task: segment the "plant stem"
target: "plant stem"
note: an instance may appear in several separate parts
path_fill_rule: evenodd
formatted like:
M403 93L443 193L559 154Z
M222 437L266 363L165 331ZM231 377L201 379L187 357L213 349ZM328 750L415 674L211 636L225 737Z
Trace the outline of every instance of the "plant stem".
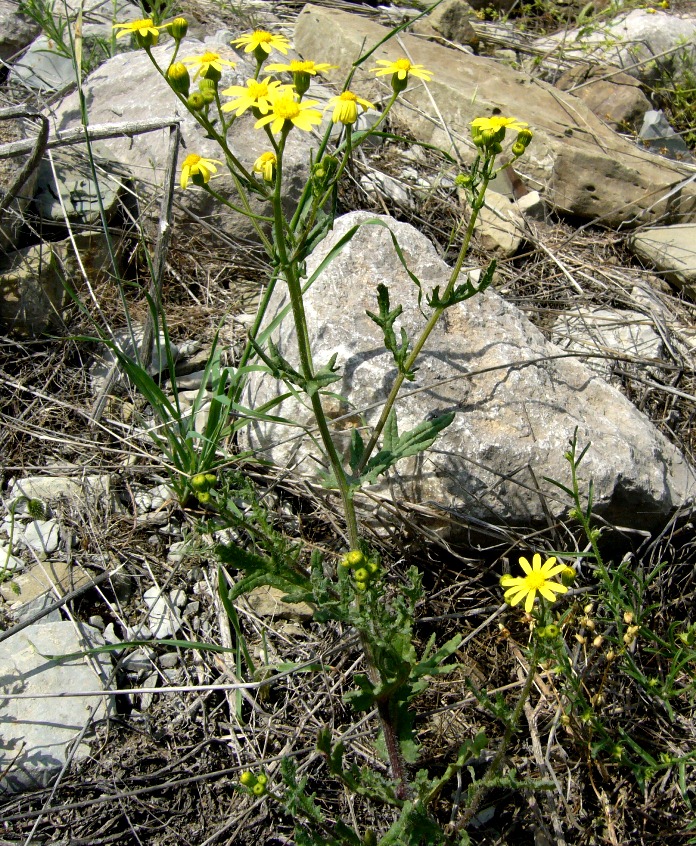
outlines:
M411 370L428 338L444 312L446 307L437 307L432 313L403 366L402 371L398 373L393 383L379 419L367 444L357 472L360 473L365 467L371 455L375 448L405 379L405 374ZM446 288L441 300L447 300L453 290L461 271L466 254L472 238L478 214L484 203L485 194L491 177L489 162L487 159L484 165L483 177L480 189L472 205L472 212L457 260L453 268Z

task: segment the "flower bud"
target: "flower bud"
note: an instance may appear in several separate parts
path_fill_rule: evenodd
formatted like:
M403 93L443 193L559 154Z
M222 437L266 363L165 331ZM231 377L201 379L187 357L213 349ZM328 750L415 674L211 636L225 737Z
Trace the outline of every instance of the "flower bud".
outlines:
M186 18L182 17L176 17L169 25L169 30L172 36L175 40L179 41L186 36L188 29L188 22Z
M602 635L598 635L593 639L592 643L593 647L598 648L602 646L604 639Z
M397 73L393 73L391 80L391 86L394 93L398 95L405 90L408 84L408 74L406 74L404 78L400 80Z
M148 31L143 34L137 30L134 34L137 45L142 48L150 48L156 46L158 42L159 34L155 32Z
M362 566L365 561L365 556L361 551L356 549L357 550L352 550L345 554L342 560L342 565L348 568L352 568Z
M210 502L212 498L210 493L206 491L201 491L196 494L197 499L201 505L206 505Z
M358 591L363 592L367 590L367 582L363 581L357 581L356 579L355 586L355 587Z
M251 771L245 771L241 773L239 780L242 785L249 787L253 786L257 781L256 777Z
M560 629L558 625L554 624L549 624L546 628L546 637L550 639L557 638L560 634Z
M561 573L561 581L564 586L568 587L574 583L576 576L576 572L574 568L570 567L566 567Z
M293 73L293 81L296 92L300 98L306 93L310 86L311 78L309 73L301 71L297 71Z
M532 140L533 134L529 129L523 129L518 132L517 138L515 143L522 145L522 147L526 149Z
M255 796L259 797L263 796L266 792L266 786L259 781L257 781L251 788L252 792Z
M524 154L526 149L523 145L516 141L511 147L511 151L514 156L518 158Z
M206 473L205 475L205 479L206 481L209 486L213 486L216 482L217 481L216 476L212 473Z
M204 491L207 489L208 485L205 474L199 473L192 477L191 482L192 488L196 491Z
M202 94L198 92L195 92L188 97L187 102L188 107L193 111L199 111L203 109L205 105L205 100Z
M371 576L376 574L379 569L379 565L373 561L368 561L365 566Z
M190 78L189 71L183 63L179 62L174 62L168 69L166 73L167 80L174 91L188 97L190 85Z
M364 566L355 570L354 575L356 581L361 582L367 582L370 575L368 571Z
M632 611L628 611L624 613L623 617L624 623L628 624L629 625L633 622L634 616L633 612Z
M261 784L266 785L268 781L268 778L266 774L262 773L261 773L256 777L257 782Z

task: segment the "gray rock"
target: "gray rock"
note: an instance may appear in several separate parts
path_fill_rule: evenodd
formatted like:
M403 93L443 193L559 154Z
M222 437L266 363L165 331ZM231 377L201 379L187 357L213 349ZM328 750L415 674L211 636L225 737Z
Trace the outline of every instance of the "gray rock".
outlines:
M91 580L90 574L81 568L73 566L64 561L51 560L37 564L14 578L12 585L0 584L0 593L17 614L22 614L24 606L35 599L48 594L50 603L56 600L53 591L55 585L60 590L61 594L77 589Z
M640 312L614 309L579 309L573 312L565 312L558 317L552 329L552 338L555 343L565 349L592 354L602 354L606 358L590 358L587 362L588 367L609 380L616 360L611 355L629 355L641 359L662 359L664 351L662 338L655 330L651 319Z
M51 326L62 322L62 311L66 301L65 290L54 248L51 244L44 243L0 256L0 327L4 327L6 331L22 336L38 336Z
M694 40L696 33L696 19L688 16L681 16L660 11L652 13L644 9L635 9L616 16L605 23L599 22L594 26L584 28L582 32L576 29L564 30L554 35L537 40L534 46L549 53L562 49L564 58L615 66L638 78L649 80L654 78L655 68L654 57L659 56L661 62L670 61L663 56L667 52L683 46L685 54L684 65L696 55ZM678 52L671 59L680 63ZM678 76L678 64L675 70Z
M103 719L111 710L110 698L65 696L67 691L74 694L101 689L110 663L107 656L96 656L92 661L102 668L98 676L87 661L81 657L67 661L56 661L44 656L69 654L103 643L98 632L87 626L82 627L85 639L78 637L71 622L54 622L32 625L0 644L0 693L3 703L0 716L0 789L10 792L48 786L64 765L73 742L88 722ZM90 752L87 744L81 743L73 760L81 760ZM3 698L3 694L30 694L28 699ZM55 698L37 698L46 693L64 694ZM90 714L95 704L99 706L94 716Z
M61 476L31 476L18 480L11 488L10 495L12 499L22 496L32 499L37 499L44 503L53 504L61 500L69 500L73 506L77 505L108 506L111 501L111 480L108 474L75 477Z
M479 39L473 27L470 18L476 20L470 4L464 0L445 0L438 7L425 17L415 22L412 28L415 33L426 36L439 36L444 39L461 45L469 45L474 48L478 48Z
M650 150L681 160L692 158L689 150L681 136L671 127L662 111L650 110L643 115L643 122L638 136Z
M255 588L244 596L245 601L258 617L270 617L275 619L308 621L313 619L313 609L306 603L285 603L281 599L287 592L271 586L266 585Z
M163 669L172 669L176 667L179 663L179 655L175 652L169 652L161 655L158 659L159 666Z
M111 347L105 347L97 357L96 355L90 369L94 393L99 391L117 362L117 357ZM142 343L144 330L140 324L131 324L132 334L126 329L117 330L111 339L121 352L133 360L136 356L135 347L139 351ZM167 337L161 333L158 339L153 337L152 348L152 358L149 370L151 374L159 373L168 368L168 360L165 346ZM170 342L170 351L173 361L178 360L179 354L177 346Z
M29 155L0 158L0 190L4 196L9 190L17 191L16 196L7 209L0 214L0 246L6 250L13 250L24 223L24 214L32 199L37 179L36 169L32 171L22 185L16 186L20 171L27 162ZM35 125L20 119L0 119L0 149L4 144L29 139L36 139L37 131ZM2 33L2 6L0 1L0 33Z
M404 460L370 491L400 501L430 504L494 523L543 524L549 512L557 519L567 516L570 504L544 477L568 483L569 472L564 454L576 428L580 445L592 444L579 470L583 490L593 478L596 511L619 524L643 528L663 522L673 509L691 501L696 489L696 476L683 457L624 396L579 362L562 357L564 351L547 341L521 312L491 290L448 309L428 341L415 378L398 404L399 432L406 432L431 416L454 410L455 418L426 455ZM399 321L412 339L423 326L415 288L395 255L389 235L382 226L365 225L322 272L307 292L305 306L315 363L324 363L337 352L343 378L329 389L346 400L324 397L325 408L330 418L348 414L337 427L340 449L345 457L352 428L363 423L374 424L394 376L393 357L383 351L381 332L364 311L376 311L375 285L382 280L390 286L391 306L404 305ZM310 441L279 425L255 420L248 431L248 444L277 463L316 479L317 464ZM450 273L430 242L409 225L381 218L395 234L412 272L420 279L425 293L438 284L442 292ZM351 227L372 217L359 211L337 220L332 234L320 244L306 266L311 275L332 247ZM246 402L257 408L285 390L266 374L258 374L250 383ZM286 319L275 339L282 355L297 367L295 332ZM273 413L312 427L306 407L287 399ZM279 289L268 313L269 322L283 306L283 293Z
M135 676L140 676L148 673L153 667L155 655L154 650L143 647L139 647L129 652L121 659L121 666L124 671Z
M33 520L26 525L20 537L23 543L35 552L38 557L43 559L49 556L58 549L60 541L60 526L57 520L51 519L49 520Z
M591 109L594 114L613 128L625 131L630 128L637 129L641 124L644 116L651 108L650 102L641 89L639 82L633 77L625 73L617 73L615 68L598 65L580 65L573 67L562 75L555 83L558 88L568 92L579 98Z
M414 63L421 64L435 74L427 87L417 79L398 100L394 113L417 139L451 150L451 135L470 138L470 122L477 117L498 114L516 117L528 122L535 135L531 145L515 167L526 187L538 190L555 209L585 218L601 218L606 225L646 223L667 217L664 222L685 222L696 218L696 185L686 184L689 174L685 167L636 149L634 144L618 136L577 99L492 60L476 56L465 56L448 48L401 34L402 48L395 41L381 45L369 61L358 68L351 84L354 90L373 102L388 96L388 83L379 83L369 71L377 59L397 59L406 51ZM298 17L295 30L295 45L300 53L340 67L334 76L342 80L362 53L386 37L387 29L364 17L309 4ZM473 160L472 146L458 145L464 160ZM676 193L673 188L684 180L684 186Z
M630 238L629 244L633 252L643 260L654 266L664 278L693 298L696 298L696 223L663 227L654 227L643 229Z
M0 0L0 61L7 61L24 48L40 33L41 27L30 17L19 12L17 0Z
M155 638L169 638L179 632L182 624L180 616L175 605L170 598L162 595L156 586L147 590L143 595L144 600L149 607L149 624Z

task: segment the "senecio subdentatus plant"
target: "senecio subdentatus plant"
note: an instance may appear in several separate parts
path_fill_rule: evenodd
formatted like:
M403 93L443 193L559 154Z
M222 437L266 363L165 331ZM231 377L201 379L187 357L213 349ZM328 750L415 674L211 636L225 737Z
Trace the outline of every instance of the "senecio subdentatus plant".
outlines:
M386 586L379 556L361 539L354 501L356 492L402 459L427 449L453 418L452 412L424 422L409 432L399 433L394 402L405 380L413 380L418 356L445 310L479 293L492 282L494 263L483 271L478 284L459 277L487 189L495 174L523 155L533 136L526 123L510 117L479 117L472 122L471 133L476 155L470 169L455 180L466 192L471 211L460 251L444 291L436 288L425 297L428 311L420 336L411 338L393 328L402 308L391 304L387 285L377 286L376 311L367 313L383 332L385 348L392 354L397 371L379 420L367 440L354 428L347 466L341 461L322 402L326 389L340 378L336 356L323 363L314 362L302 299L306 259L332 226L338 184L355 150L373 134L382 134L392 106L409 85L430 82L434 74L406 58L375 60L370 72L390 80L392 91L377 120L368 129L358 129L358 117L375 106L348 85L323 107L308 95L312 78L333 66L308 60L287 60L290 44L283 35L257 30L231 42L256 60L255 74L241 85L221 87L222 70L236 66L233 59L211 51L179 57L179 48L189 26L183 17L159 26L148 18L117 25L118 37L132 35L183 104L220 148L216 158L189 151L179 171L181 190L205 190L221 204L248 217L266 251L273 271L228 398L231 411L241 396L241 376L249 360L286 383L290 392L303 394L313 410L327 472L324 481L340 493L349 548L331 568L315 550L308 568L295 548L273 540L273 527L265 524L265 539L253 552L233 544L220 548L221 559L244 573L231 588L221 575L220 588L225 606L235 622L232 600L261 583L281 588L289 601L311 601L317 621L338 620L358 630L367 673L355 675L356 689L346 697L355 709L377 712L381 726L379 745L390 763L390 776L345 762L343 743L335 743L328 727L317 740L329 772L355 794L391 807L392 826L381 837L369 828L361 832L341 821L329 821L298 775L292 757L284 758L275 787L265 772L244 772L238 789L279 801L295 819L297 844L401 844L469 842L465 830L487 786L500 776L501 748L483 779L473 781L448 825L439 823L437 807L444 787L472 760L478 758L487 742L483 732L464 744L453 762L435 777L424 769L412 771L420 752L413 727L412 702L436 674L453 669L445 663L462 642L458 635L437 649L434 636L419 657L413 643L415 608L422 596L420 572L411 567L399 587ZM298 362L288 362L270 340L259 341L259 330L274 285L286 285L298 343ZM323 125L325 111L331 118L311 158L308 181L289 214L285 194L284 159L290 133L310 133ZM567 588L552 579L563 567L535 556L532 566L522 559L525 577L507 577L506 596L513 605L525 598L525 611L532 611L537 593L549 603ZM204 468L191 477L191 493L228 524L244 518L237 504L216 473ZM239 121L252 121L268 146L254 161L243 161L227 142ZM167 66L160 65L151 51L164 31L174 40ZM224 167L236 189L231 197L217 192L214 179ZM523 703L505 719L508 742ZM523 696L529 695L536 661L533 657ZM357 61L354 70L369 59L381 42Z

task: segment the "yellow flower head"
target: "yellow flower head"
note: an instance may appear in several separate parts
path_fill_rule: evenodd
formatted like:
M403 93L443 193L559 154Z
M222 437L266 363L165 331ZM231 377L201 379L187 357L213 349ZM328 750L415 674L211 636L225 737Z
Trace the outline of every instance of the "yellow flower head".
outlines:
M244 46L246 53L256 52L270 54L274 48L286 56L290 45L286 37L281 35L275 35L266 31L261 30L257 30L252 33L240 37L230 42L235 46L240 47Z
M510 575L502 576L500 582L502 587L506 588L504 595L505 601L514 607L525 598L525 613L531 613L537 591L544 598L551 602L557 601L556 593L564 593L568 591L568 587L557 582L551 581L552 577L566 570L566 564L556 564L556 557L551 557L541 564L541 557L538 553L533 556L533 561L531 565L526 558L522 557L518 560L526 575L522 577L514 577Z
M494 116L489 118L483 117L477 118L473 120L471 125L482 132L496 132L502 128L507 129L511 129L519 131L528 128L528 124L511 117Z
M220 93L226 96L231 96L235 98L222 106L222 111L232 111L236 109L236 116L238 117L249 108L257 108L263 115L267 114L271 106L271 101L280 91L282 87L280 81L271 81L271 77L267 77L263 80L248 79L245 86L231 86Z
M269 183L273 181L277 160L276 154L272 152L265 152L256 160L253 166L253 172L262 174L264 180Z
M427 70L420 65L415 65L405 58L401 58L395 61L381 60L377 60L375 64L385 66L381 68L372 68L370 72L375 72L376 76L396 75L399 81L405 81L409 75L420 78L429 83L432 78L432 72Z
M325 109L333 107L332 122L336 123L340 122L346 125L355 123L358 117L358 106L361 106L363 112L369 108L374 108L373 104L349 91L344 91L339 95L330 99Z
M265 70L273 72L303 73L313 75L324 72L330 69L336 69L338 66L333 66L327 63L316 63L312 61L292 60L288 63L284 64L280 63L270 64L265 66Z
M152 19L139 19L126 23L113 25L113 29L119 29L116 35L116 39L126 35L135 35L137 41L140 46L153 46L157 44L159 33L159 28L155 26Z
M289 122L294 126L305 131L310 131L313 125L319 125L322 120L322 113L313 107L318 105L318 101L298 101L292 90L285 90L272 100L270 113L258 120L255 125L256 129L271 123L271 133L278 134Z
M183 64L190 66L191 70L195 69L194 80L200 76L219 80L224 66L234 68L236 63L222 58L218 53L207 51L199 56L190 56L182 59Z
M210 181L212 175L218 171L215 165L223 163L221 161L205 158L195 154L189 154L183 162L180 182L182 189L186 189L189 181L196 185L200 186Z

